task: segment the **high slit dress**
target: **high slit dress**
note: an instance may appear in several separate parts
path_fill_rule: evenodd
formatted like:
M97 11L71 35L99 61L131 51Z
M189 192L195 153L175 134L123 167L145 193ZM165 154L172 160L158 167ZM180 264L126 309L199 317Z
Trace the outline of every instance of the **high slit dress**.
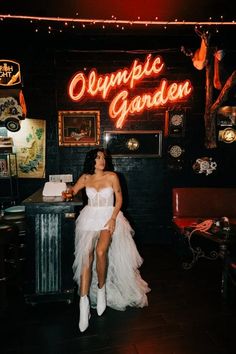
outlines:
M143 307L148 305L147 294L150 290L147 283L142 278L138 269L141 265L143 260L139 254L133 239L134 232L129 223L120 210L116 219L116 225L112 237L108 252L108 261L106 279L106 286L107 306L117 310L125 310L127 306L138 307ZM92 267L92 277L89 296L92 307L96 307L97 287L98 280L96 270L96 255L95 251L96 243L102 230L106 229L104 226L111 217L114 209L114 192L111 186L103 188L98 191L94 188L90 187L86 187L86 192L88 199L88 203L82 210L76 221L75 236L75 257L73 265L74 279L77 283L79 292L81 274L84 267L89 265L89 255L94 251L94 259Z

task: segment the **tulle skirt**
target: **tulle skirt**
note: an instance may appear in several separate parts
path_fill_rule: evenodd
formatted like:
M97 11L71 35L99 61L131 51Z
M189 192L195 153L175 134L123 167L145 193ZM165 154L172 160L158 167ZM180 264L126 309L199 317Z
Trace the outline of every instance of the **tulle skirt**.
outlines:
M139 307L143 307L148 305L146 293L150 291L147 283L142 278L138 269L141 265L143 260L139 254L133 239L134 232L129 223L121 211L117 217L115 230L112 236L112 240L108 252L108 264L106 280L106 285L107 305L112 308L118 310L125 310L127 306ZM75 254L75 259L73 264L74 278L78 285L78 292L80 284L80 278L83 268L89 264L89 255L94 251L94 259L92 269L92 279L90 289L90 299L92 307L96 307L97 288L96 257L95 247L100 234L100 232L113 213L113 207L97 207L85 206L76 221Z

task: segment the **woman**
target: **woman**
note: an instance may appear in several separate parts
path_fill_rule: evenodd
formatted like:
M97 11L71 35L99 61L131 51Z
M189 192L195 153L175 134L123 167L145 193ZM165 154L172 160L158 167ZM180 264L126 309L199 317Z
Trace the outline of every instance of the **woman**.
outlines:
M117 174L107 170L107 163L104 149L95 149L88 152L85 159L84 168L84 172L73 187L71 192L75 195L81 190L85 188L88 199L88 203L82 210L76 221L75 254L75 258L73 266L74 274L74 279L78 285L80 296L80 313L79 328L81 332L85 331L89 325L90 311L90 301L92 307L96 307L98 315L101 316L107 305L118 310L125 310L126 306L131 306L142 307L148 305L146 293L150 290L147 284L141 277L137 268L142 264L142 259L137 250L132 237L134 232L123 214L120 210L122 205L122 192Z

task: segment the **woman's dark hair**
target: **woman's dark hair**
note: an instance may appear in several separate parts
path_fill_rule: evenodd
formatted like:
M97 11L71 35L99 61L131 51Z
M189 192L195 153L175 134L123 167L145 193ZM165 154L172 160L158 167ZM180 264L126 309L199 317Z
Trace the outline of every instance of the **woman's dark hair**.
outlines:
M104 171L112 170L110 166L110 158L105 149L101 148L98 148L91 150L88 152L87 152L84 163L83 173L88 174L93 174L95 171L95 167L97 154L98 152L102 152L104 155L106 163L105 166Z

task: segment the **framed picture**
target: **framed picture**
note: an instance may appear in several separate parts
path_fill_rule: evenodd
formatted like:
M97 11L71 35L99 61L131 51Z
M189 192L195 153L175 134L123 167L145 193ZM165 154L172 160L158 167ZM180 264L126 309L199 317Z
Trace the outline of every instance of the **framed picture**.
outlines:
M62 146L86 146L99 145L100 141L100 111L58 111L58 123L59 145Z
M223 106L218 109L216 117L217 117L217 125L221 127L225 127L229 126L231 127L236 125L236 107L234 106Z
M16 156L16 154L10 153L9 153L0 153L0 177L4 177L17 176Z
M125 156L140 157L161 157L162 153L162 130L153 130L147 131L141 130L143 131L108 131L104 132L104 139L105 147L109 152L113 156L121 157Z
M27 118L21 121L21 128L18 133L8 131L8 136L12 137L14 144L14 148L16 153L17 161L17 173L19 178L45 178L46 152L46 120L38 119ZM14 160L12 165L14 167Z
M9 172L7 157L7 155L5 154L0 154L0 177L5 177L10 175Z

